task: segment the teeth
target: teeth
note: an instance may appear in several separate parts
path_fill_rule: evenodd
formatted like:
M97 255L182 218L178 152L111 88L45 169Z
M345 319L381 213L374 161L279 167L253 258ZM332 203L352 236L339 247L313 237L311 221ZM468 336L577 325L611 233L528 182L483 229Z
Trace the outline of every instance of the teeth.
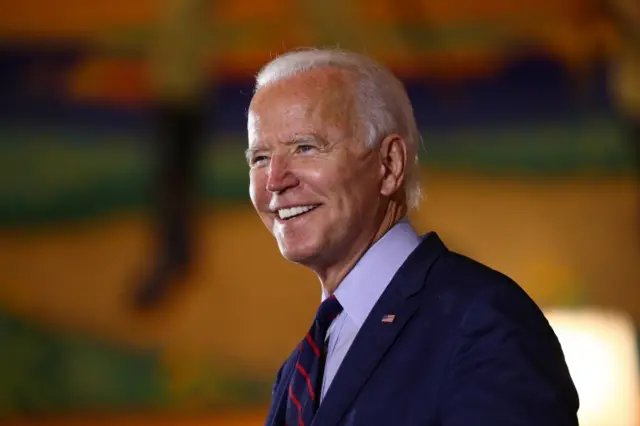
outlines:
M299 206L291 208L278 210L278 212L280 219L288 219L299 215L307 212L313 209L318 206L312 205L306 206Z

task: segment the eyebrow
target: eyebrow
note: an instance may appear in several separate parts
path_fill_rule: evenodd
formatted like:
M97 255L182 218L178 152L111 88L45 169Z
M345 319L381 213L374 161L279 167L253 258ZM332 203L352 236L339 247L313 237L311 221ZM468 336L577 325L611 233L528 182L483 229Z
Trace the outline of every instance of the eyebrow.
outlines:
M284 142L286 146L307 143L317 143L324 146L328 142L323 138L316 134L297 134L292 138ZM266 148L259 146L256 147L245 149L245 157L248 163L251 159L251 158L255 153L260 151L264 151Z
M310 134L300 134L296 135L290 140L284 143L287 145L298 144L307 142L311 142L323 144L326 144L326 141L318 135L314 133Z

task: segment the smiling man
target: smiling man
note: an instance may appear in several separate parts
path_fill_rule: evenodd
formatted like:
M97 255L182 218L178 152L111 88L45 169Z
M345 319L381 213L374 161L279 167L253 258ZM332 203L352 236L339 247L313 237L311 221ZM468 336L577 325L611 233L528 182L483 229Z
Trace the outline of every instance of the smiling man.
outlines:
M577 426L578 398L557 339L538 307L518 285L502 274L449 250L434 232L419 236L406 218L408 210L417 206L421 197L416 164L420 140L411 105L402 83L386 68L364 56L344 51L304 50L279 56L260 71L248 116L250 195L255 209L276 240L284 258L312 269L322 283L322 301L310 330L277 374L267 426L393 425L439 425L446 426L493 425Z

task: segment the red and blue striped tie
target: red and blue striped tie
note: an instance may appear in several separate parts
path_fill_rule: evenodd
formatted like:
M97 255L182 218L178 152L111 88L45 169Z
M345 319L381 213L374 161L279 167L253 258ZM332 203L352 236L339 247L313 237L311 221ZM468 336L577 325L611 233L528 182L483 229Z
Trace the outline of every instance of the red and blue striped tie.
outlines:
M343 309L339 302L333 295L322 302L316 315L313 325L299 346L299 353L295 371L289 386L289 396L286 409L286 426L309 426L318 407L321 394L325 357L324 343L328 329L332 321Z

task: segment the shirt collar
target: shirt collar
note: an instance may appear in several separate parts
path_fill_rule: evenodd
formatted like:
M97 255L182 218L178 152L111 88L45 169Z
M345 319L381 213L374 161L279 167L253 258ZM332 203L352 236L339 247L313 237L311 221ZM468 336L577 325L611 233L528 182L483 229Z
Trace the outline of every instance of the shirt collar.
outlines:
M399 269L420 242L420 238L406 217L395 225L368 250L338 286L334 294L343 307L344 311L356 324L360 328L368 316L373 307ZM323 300L328 296L323 290Z

